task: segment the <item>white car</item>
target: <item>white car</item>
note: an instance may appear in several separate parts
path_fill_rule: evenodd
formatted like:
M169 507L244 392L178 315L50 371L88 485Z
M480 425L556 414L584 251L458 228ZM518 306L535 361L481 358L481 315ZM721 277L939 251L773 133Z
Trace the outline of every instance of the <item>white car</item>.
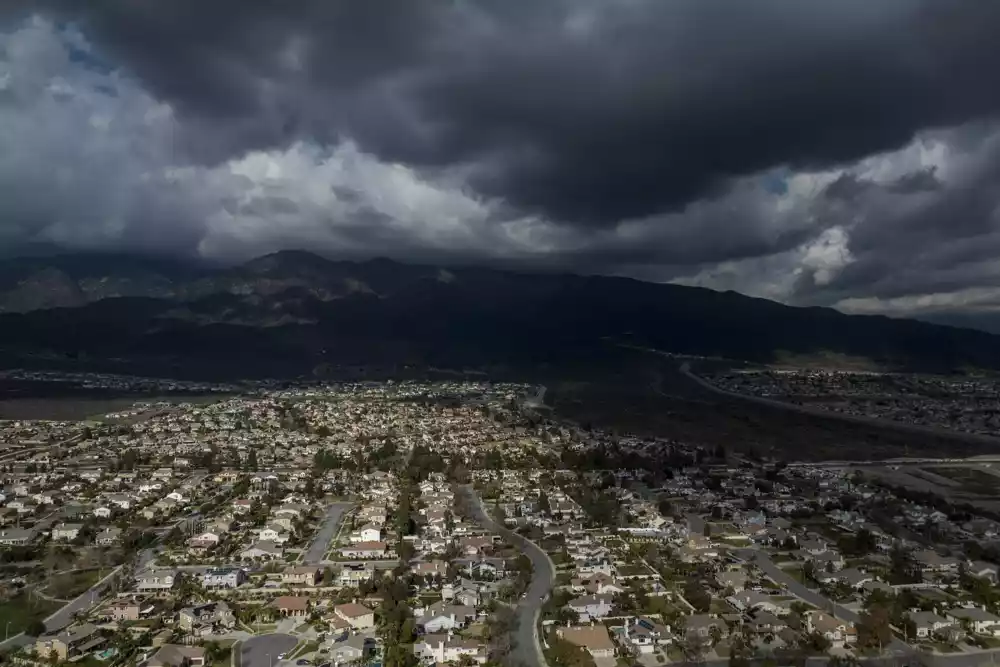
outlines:
M278 655L277 658L279 661L284 659L286 657L286 653L282 653Z

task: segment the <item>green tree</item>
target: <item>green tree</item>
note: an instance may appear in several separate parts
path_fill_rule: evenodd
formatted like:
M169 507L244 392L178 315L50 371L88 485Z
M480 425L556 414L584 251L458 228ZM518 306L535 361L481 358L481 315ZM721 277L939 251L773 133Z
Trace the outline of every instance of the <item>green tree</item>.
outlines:
M39 619L33 619L25 626L24 633L29 636L38 637L45 634L46 630L45 624Z
M551 509L550 502L547 493L542 489L539 494L538 501L538 509L540 513L546 514L550 513Z
M861 615L857 624L858 638L858 645L863 648L877 648L881 649L887 646L892 640L892 631L890 625L890 616L888 610L882 606L873 606Z
M692 578L685 583L683 594L685 599L700 613L707 613L711 605L711 595L700 582Z

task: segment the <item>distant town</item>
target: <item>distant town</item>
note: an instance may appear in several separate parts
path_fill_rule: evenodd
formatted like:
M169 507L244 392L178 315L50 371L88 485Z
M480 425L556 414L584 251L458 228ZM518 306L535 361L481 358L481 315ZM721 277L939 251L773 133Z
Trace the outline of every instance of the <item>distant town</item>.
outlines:
M1000 379L994 377L982 378L969 377L925 376L895 373L855 372L819 370L729 372L712 377L713 384L727 391L819 408L848 415L892 420L912 425L948 429L1000 437Z
M16 665L60 665L412 667L437 664L525 667L652 667L674 663L786 665L817 659L841 665L872 661L969 667L993 662L1000 647L1000 474L990 461L803 462L775 459L734 442L689 443L611 433L557 420L545 407L545 387L481 381L311 384L295 386L188 383L107 375L13 374L7 378L165 393L82 421L13 420L0 422L0 621L5 659ZM919 424L991 432L986 412L949 410L954 396L989 401L989 383L934 384L910 378L909 393L898 379L839 374L763 373L714 377L719 388L766 397L840 396L859 415L902 419L895 405L920 398ZM197 402L169 392L208 394Z

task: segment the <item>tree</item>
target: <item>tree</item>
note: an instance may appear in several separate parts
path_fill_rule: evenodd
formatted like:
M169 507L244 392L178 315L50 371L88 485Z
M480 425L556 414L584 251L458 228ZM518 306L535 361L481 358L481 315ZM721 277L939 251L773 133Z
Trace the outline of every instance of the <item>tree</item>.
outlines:
M815 564L811 561L806 561L802 568L802 572L804 581L815 581Z
M661 515L666 517L672 515L672 511L673 507L669 500L663 499L658 502L657 507Z
M45 624L40 619L33 619L25 626L24 632L27 636L38 637L45 634L46 630Z
M685 657L689 662L696 663L701 662L709 647L709 639L705 636L698 632L687 632L685 635L680 647Z
M883 606L873 606L866 612L861 614L857 624L858 638L858 645L864 648L875 648L882 649L892 641L892 631L890 625L890 616L888 610Z
M551 510L549 499L547 495L543 489L539 494L538 503L538 511L543 514L548 514Z
M684 586L684 598L700 613L707 613L710 608L712 599L710 594L701 583L694 579L689 579Z
M729 667L749 667L751 658L753 653L752 649L741 634L733 636L730 644L729 659Z

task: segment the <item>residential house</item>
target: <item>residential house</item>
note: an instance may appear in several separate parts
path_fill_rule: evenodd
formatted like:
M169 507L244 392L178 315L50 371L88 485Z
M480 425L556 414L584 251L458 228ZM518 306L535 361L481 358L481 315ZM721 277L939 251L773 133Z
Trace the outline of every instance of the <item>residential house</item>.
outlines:
M745 572L739 571L733 571L731 572L721 572L716 575L716 582L725 590L729 589L736 593L744 591L748 578Z
M134 503L133 499L130 496L121 494L114 494L107 497L107 502L111 505L120 510L124 510L126 511L131 509Z
M108 547L118 545L121 540L122 530L116 527L108 527L97 534L95 538L95 543L99 546L103 546Z
M946 611L946 617L953 619L962 627L973 633L994 636L1000 636L1000 617L979 608L956 608Z
M255 543L248 548L240 552L240 558L243 560L271 560L283 558L283 550L272 542L261 541Z
M959 565L959 559L949 556L942 556L936 552L928 549L915 551L912 555L912 559L921 569L925 573L954 573L958 571Z
M139 667L203 667L206 663L204 647L173 644L164 644L151 656L143 662L139 663Z
M218 545L221 540L221 536L217 533L210 531L205 531L194 536L188 539L186 543L189 548L197 550L204 550L212 548Z
M382 538L382 532L380 527L370 523L363 526L357 531L351 534L349 539L353 544L364 542L379 542Z
M423 661L434 664L458 663L464 658L468 658L477 664L483 664L487 661L486 647L482 642L446 634L428 634L419 638L413 645L414 654Z
M998 565L982 561L973 561L968 564L967 570L968 574L980 578L984 578L995 584L998 582Z
M443 578L447 576L448 565L444 561L438 560L433 560L429 561L422 561L416 564L413 568L413 574L421 576L437 576Z
M77 538L83 528L83 524L73 523L58 523L52 530L51 536L54 541L71 541Z
M950 621L933 612L923 611L911 612L909 616L914 625L917 638L926 639L932 637L941 630L952 625L954 621Z
M314 566L293 566L285 569L282 574L282 583L289 585L317 586L320 582L322 577L322 571L318 568Z
M647 618L640 617L633 619L624 625L620 631L620 636L624 645L633 647L639 654L649 654L654 652L657 645L667 644L671 641L668 630L666 627Z
M231 568L215 568L208 570L203 574L202 581L203 588L235 588L247 581L247 574L243 569L229 567Z
M565 640L588 651L593 658L614 658L615 648L607 629L602 623L593 625L562 627L557 629L557 634Z
M164 591L172 589L176 583L178 575L176 571L154 570L137 575L135 590L143 592L147 592Z
M609 594L602 595L589 595L580 597L570 601L566 606L576 612L580 622L584 623L594 619L604 618L610 614L613 608L613 596Z
M35 652L44 659L50 659L54 657L61 661L65 661L85 654L103 646L107 643L107 639L101 635L98 628L92 624L87 623L82 625L72 626L53 636L44 636L37 639L35 645Z
M280 596L271 602L269 606L277 610L283 615L289 617L304 617L309 613L310 605L310 598L303 596Z
M377 572L372 563L369 564L345 565L341 570L337 579L338 583L342 586L357 586L360 582L374 580Z
M284 544L288 542L291 537L287 530L281 526L271 524L257 530L258 538L261 542L270 542L276 544Z
M467 623L475 618L476 614L473 607L446 604L444 601L432 604L421 614L416 618L416 625L427 633L434 633L453 630L465 627Z
M374 611L363 605L356 603L346 603L334 607L334 614L345 621L353 628L357 630L369 630L375 627Z
M745 590L725 599L737 609L741 611L748 612L755 610L761 610L773 613L779 612L780 607L775 603L771 597L760 592L751 590Z
M105 610L108 617L117 622L128 621L140 621L142 608L139 602L134 600L120 600L110 604Z
M181 628L196 635L200 635L212 631L217 628L229 629L235 627L237 618L225 601L217 601L204 604L181 609L178 616L178 623Z
M692 614L685 617L685 632L689 635L696 635L704 639L712 637L712 628L717 628L719 632L725 634L727 627L726 623L720 619L708 614Z
M806 619L806 627L811 632L815 632L823 636L836 648L843 648L848 644L853 643L856 638L856 631L854 627L841 620L820 611L807 612Z
M371 652L374 642L372 638L365 636L355 636L334 644L329 653L329 659L334 666L358 664L361 659L367 657Z
M0 530L0 545L5 546L22 546L30 544L35 539L35 533L34 529L8 528Z
M351 546L343 547L338 550L341 556L345 558L362 559L381 559L389 557L390 554L387 543L380 541L374 542L360 542Z

